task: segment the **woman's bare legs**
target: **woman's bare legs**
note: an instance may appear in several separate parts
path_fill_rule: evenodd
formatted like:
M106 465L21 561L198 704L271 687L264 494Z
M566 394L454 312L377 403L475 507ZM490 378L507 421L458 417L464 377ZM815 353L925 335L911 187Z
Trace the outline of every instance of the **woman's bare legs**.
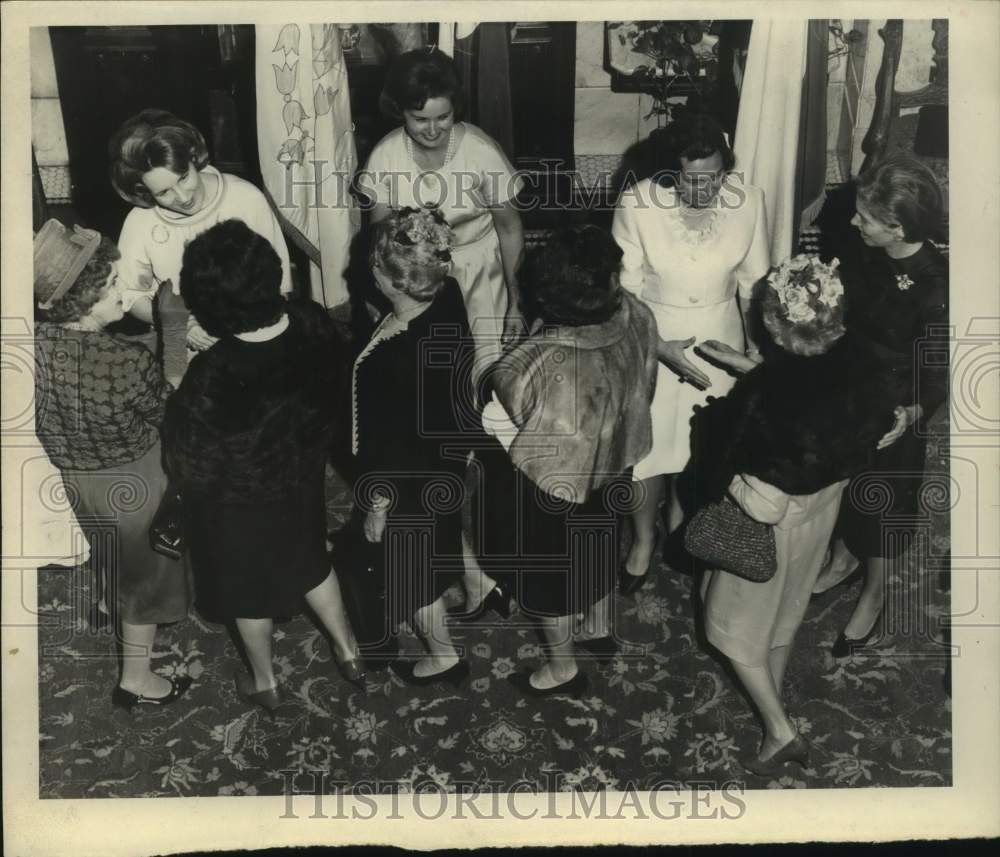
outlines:
M763 721L765 732L758 759L762 761L769 759L773 754L795 738L796 730L786 712L769 665L749 666L730 660L735 672L757 708Z
M838 539L831 548L829 561L823 567L813 589L814 594L820 594L836 586L852 574L859 561L850 551L842 539Z
M263 691L276 687L277 683L273 670L272 649L273 621L269 618L262 619L252 618L236 618L235 622L237 630L243 643L250 665L256 692Z
M791 647L786 645L772 648L769 653L769 665L770 671L775 688L780 696L782 689L784 676L790 654Z
M463 525L462 540L462 545L464 572L462 580L465 593L465 599L464 612L469 613L474 612L480 605L485 597L498 585L496 581L483 571L478 562L469 537Z
M684 511L678 493L678 484L679 480L677 474L672 474L666 477L667 483L667 501L668 507L667 530L668 534L673 534L683 524L684 518Z
M574 639L583 640L599 639L609 636L612 632L611 624L612 606L612 593L609 592L606 596L592 605L584 615L581 627Z
M415 625L428 651L428 655L420 660L414 665L413 672L414 677L423 678L445 671L459 662L459 655L452 641L446 621L447 609L443 598L439 598L429 605L419 609L414 615Z
M635 576L641 576L647 572L656 546L656 523L664 490L664 481L661 475L641 480L642 496L640 503L632 514L633 530L633 541L625 565L626 573Z
M884 589L887 560L881 557L868 558L863 588L851 617L844 629L844 635L850 640L862 639L872 630L884 607Z
M122 620L122 669L120 685L124 690L151 698L165 696L171 691L172 685L169 680L152 672L151 667L151 655L157 624L132 624Z
M535 688L544 690L571 680L578 672L573 641L572 627L575 619L572 615L545 618L542 622L542 632L550 651L545 664L529 676L529 682Z
M305 599L331 637L335 655L340 663L346 663L358 657L358 646L345 610L338 579L332 571L324 581L305 594Z

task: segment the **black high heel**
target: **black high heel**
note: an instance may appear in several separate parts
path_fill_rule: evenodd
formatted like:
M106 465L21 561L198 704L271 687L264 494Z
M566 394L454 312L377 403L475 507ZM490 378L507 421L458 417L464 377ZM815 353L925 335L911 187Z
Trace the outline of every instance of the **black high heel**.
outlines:
M656 530L654 548L645 572L641 575L634 575L629 573L626 567L627 563L627 557L620 562L619 573L618 590L621 595L626 596L630 595L642 588L652 573L657 555L662 554L666 536L665 530L660 523L656 523Z
M549 688L537 688L530 683L530 672L518 672L509 676L508 680L511 685L524 694L533 697L545 697L557 695L566 695L578 697L584 692L588 684L587 674L579 670L571 679Z
M262 691L255 690L255 684L251 676L240 676L237 680L237 694L241 700L261 707L273 721L276 711L284 701L282 693L277 685Z
M344 662L337 661L337 668L343 678L348 682L354 685L363 692L367 692L366 678L367 674L366 670L362 667L360 658L354 658Z
M793 762L804 768L808 765L810 747L807 741L800 735L796 735L793 739L784 745L769 758L764 761L756 757L744 759L742 763L744 768L759 776L772 776L780 772L786 763Z
M489 609L504 619L509 619L511 615L510 602L510 597L498 583L482 600L477 608L470 612L466 613L463 608L457 607L447 608L447 614L454 622L474 622L481 618Z
M390 666L391 671L405 683L414 686L427 686L439 683L447 683L457 688L470 674L470 667L468 661L460 660L450 668L427 676L417 676L413 674L416 661L395 661Z
M865 648L873 639L878 640L883 636L883 627L882 614L880 613L868 633L861 638L854 639L846 637L842 630L831 648L831 653L834 658L841 659L851 656L856 650Z
M131 712L135 706L166 706L175 702L183 696L191 686L193 681L189 675L178 678L170 678L171 690L165 695L161 697L149 697L131 692L117 686L112 693L112 704L117 708Z
M618 654L620 650L618 645L614 638L610 634L601 637L574 641L576 646L587 652L596 663L602 665L608 663Z

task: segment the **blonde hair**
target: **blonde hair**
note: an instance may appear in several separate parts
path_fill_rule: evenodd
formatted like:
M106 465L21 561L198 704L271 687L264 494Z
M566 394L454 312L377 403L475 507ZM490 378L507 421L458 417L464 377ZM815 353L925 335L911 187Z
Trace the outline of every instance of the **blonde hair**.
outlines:
M388 218L375 224L370 255L371 266L383 268L397 289L418 301L430 301L436 296L451 268L451 253L455 235L438 209L423 209L405 208L391 213Z

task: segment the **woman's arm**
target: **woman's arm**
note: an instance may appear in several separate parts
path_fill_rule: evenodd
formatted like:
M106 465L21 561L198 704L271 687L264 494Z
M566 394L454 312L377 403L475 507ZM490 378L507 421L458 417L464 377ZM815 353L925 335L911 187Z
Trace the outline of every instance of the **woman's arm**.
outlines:
M524 236L520 215L509 201L491 209L493 224L498 236L508 300L508 306L504 324L503 338L505 342L524 334L524 324L520 301L520 293L518 287L518 276L524 253Z
M716 340L706 340L697 346L696 350L705 357L741 374L745 374L763 362L763 358L759 351L751 351L747 354L742 354L728 345Z
M750 192L746 202L754 207L754 225L750 245L735 272L738 286L738 302L742 320L747 354L754 355L760 353L755 341L754 319L754 287L767 273L770 267L770 246L767 228L766 207L763 192L756 188L746 188Z
M772 525L780 522L786 514L789 503L789 496L776 487L753 476L738 473L732 480L729 487L729 494L748 516L759 522Z

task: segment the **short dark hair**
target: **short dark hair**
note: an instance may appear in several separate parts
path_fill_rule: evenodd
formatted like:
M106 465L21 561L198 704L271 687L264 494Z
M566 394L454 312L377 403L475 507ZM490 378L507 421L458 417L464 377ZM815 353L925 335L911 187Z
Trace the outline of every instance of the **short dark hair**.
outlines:
M394 121L402 122L404 110L419 110L423 108L427 100L433 98L448 98L457 117L461 116L465 103L463 88L454 61L445 53L435 48L424 48L403 53L393 61L388 71L379 102L382 112Z
M208 150L202 134L191 124L164 110L148 108L126 120L110 139L108 146L112 185L121 197L134 205L144 208L153 208L156 202L142 181L142 176L153 169L163 167L180 176L185 175L192 164L199 171L209 163Z
M114 262L121 256L117 247L109 238L102 236L98 247L68 291L45 310L40 310L41 315L46 321L61 324L79 321L87 315L95 304L102 299Z
M195 238L185 247L180 278L180 290L185 303L205 331L217 337L248 332L275 323L284 311L285 303L280 290L282 278L281 260L269 241L252 230L243 221L232 219L218 223Z
M664 187L673 186L682 167L681 158L690 161L703 159L719 154L722 158L724 171L731 171L735 164L735 154L727 141L721 124L708 113L685 114L656 133L654 146L656 171L655 180Z
M544 322L569 326L578 326L601 323L610 319L620 307L621 297L617 276L623 253L609 232L595 226L586 225L560 228L554 232L543 248L537 249L528 256L521 279L526 311L532 317L541 318Z
M856 180L857 196L878 220L889 226L900 225L905 241L914 243L927 240L937 233L941 225L943 206L943 195L933 172L924 164L912 157L899 153L887 156L863 172Z

